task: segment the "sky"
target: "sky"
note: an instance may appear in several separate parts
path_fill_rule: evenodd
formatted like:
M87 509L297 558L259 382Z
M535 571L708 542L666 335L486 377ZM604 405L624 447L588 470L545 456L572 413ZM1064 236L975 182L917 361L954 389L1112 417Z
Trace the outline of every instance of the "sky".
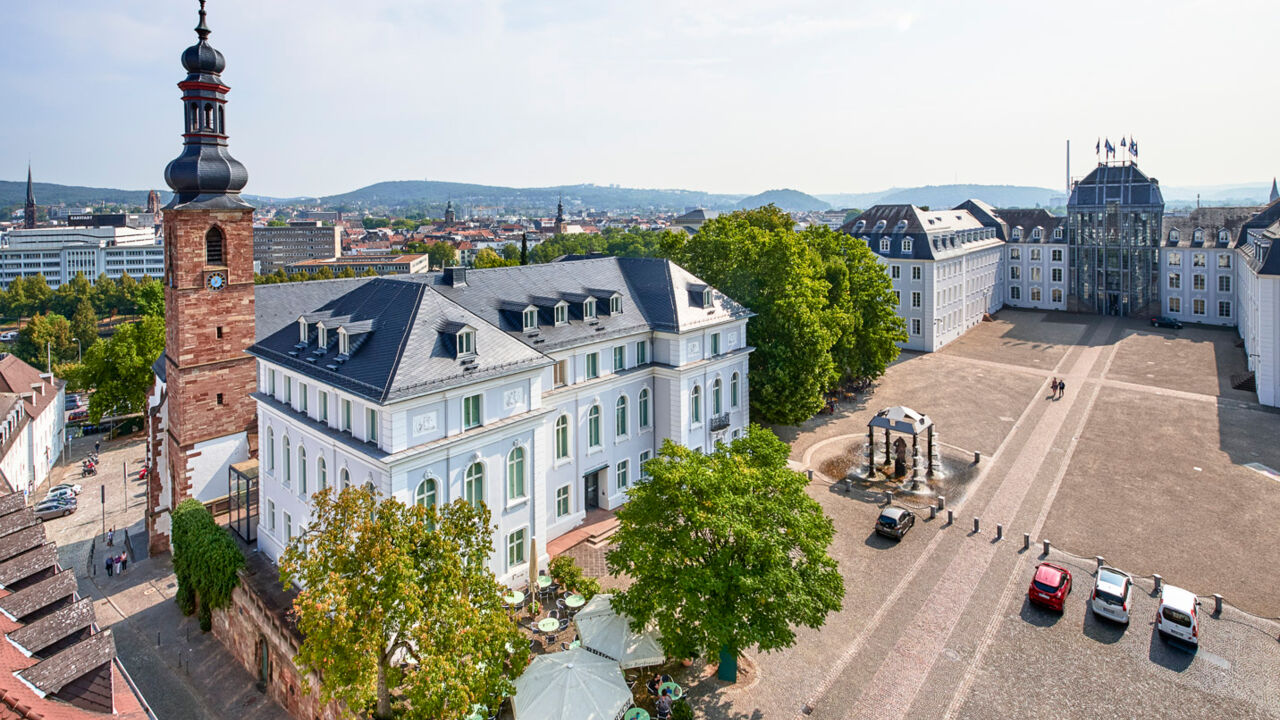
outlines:
M1096 138L1134 136L1139 142L1142 168L1168 186L1259 182L1280 172L1273 30L1280 25L1280 3L1270 0L984 0L787 0L358 0L209 0L210 43L227 56L229 147L250 171L248 193L281 197L332 195L383 180L423 179L519 186L589 183L747 194L784 186L818 194L957 182L1064 187L1066 142L1072 140L1072 176L1082 176L1093 164ZM6 4L0 48L0 178L24 179L28 159L38 181L133 189L164 188L163 166L181 150L180 52L195 41L196 0L59 0Z

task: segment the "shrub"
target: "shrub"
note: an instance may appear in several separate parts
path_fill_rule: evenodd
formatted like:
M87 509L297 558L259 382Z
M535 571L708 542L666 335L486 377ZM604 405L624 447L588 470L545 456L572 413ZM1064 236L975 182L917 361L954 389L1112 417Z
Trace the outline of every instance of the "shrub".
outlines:
M180 582L176 593L175 600L184 616L190 616L195 610L196 601L194 591L189 583L184 583Z
M207 632L211 624L211 611L229 604L232 592L239 581L238 572L244 564L244 556L227 530L218 525L204 505L195 499L186 499L172 513L172 535L174 571L178 581L177 603L186 615L198 607L201 629Z
M687 700L682 698L674 703L672 707L672 720L693 720L694 714L691 706Z

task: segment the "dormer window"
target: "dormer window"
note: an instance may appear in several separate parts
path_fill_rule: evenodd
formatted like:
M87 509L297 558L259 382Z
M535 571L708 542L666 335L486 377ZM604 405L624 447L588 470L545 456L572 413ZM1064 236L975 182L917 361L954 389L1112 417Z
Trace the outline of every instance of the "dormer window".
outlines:
M467 329L458 332L457 337L457 352L458 358L475 354L475 330Z
M1218 237L1218 243L1224 245L1228 243L1229 235L1227 230L1224 228L1219 230Z
M1203 243L1204 237L1204 231L1200 228L1195 228L1193 235L1193 242L1198 244Z
M873 232L882 232L887 225L887 221L881 218L874 227Z
M1063 230L1061 226L1054 228L1053 235L1054 240L1060 240L1063 236Z
M554 307L554 322L557 327L568 323L568 303L562 301Z
M1032 232L1032 239L1037 241L1041 240L1042 236L1042 227L1035 227Z
M894 233L901 233L905 231L909 222L905 219L899 221L895 227Z
M913 246L913 242L911 238L903 238L901 241L901 249L903 254L911 254Z
M880 239L880 253L890 253L890 240L887 236Z
M538 325L537 311L536 307L530 306L523 311L523 329L525 332L536 329Z
M1016 242L1022 240L1022 228L1019 226L1015 226L1011 232L1011 239Z
M583 304L583 313L584 319L591 319L596 317L596 300L593 298L588 298Z
M317 324L318 342L319 347L323 348L327 346L327 328L322 324Z
M704 308L708 308L712 307L712 293L710 289L704 289L702 292L702 305Z
M1178 229L1174 228L1169 231L1169 237L1168 239L1171 244L1176 244L1179 240L1179 236L1180 234Z
M858 220L855 224L853 230L854 233L857 234L861 233L865 228L866 224L866 220Z
M345 355L349 355L350 351L350 337L345 328L338 328L338 336L339 354Z
M620 295L615 295L610 298L610 314L617 314L622 312L622 299Z
M301 317L298 322L299 326L299 342L305 344L308 339L308 323Z

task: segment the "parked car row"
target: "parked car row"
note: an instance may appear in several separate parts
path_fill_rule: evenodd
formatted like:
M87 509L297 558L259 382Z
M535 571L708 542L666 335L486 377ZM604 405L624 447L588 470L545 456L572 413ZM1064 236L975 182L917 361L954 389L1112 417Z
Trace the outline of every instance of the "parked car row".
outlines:
M58 517L64 517L75 512L78 505L78 495L82 489L82 485L70 483L63 483L50 488L44 499L35 504L34 509L36 517L42 521Z
M1173 638L1198 645L1198 615L1199 599L1190 591L1168 584L1162 584L1155 620L1156 628L1163 638ZM1133 578L1117 568L1103 565L1098 568L1092 592L1087 602L1090 610L1098 617L1124 625L1130 623L1133 598ZM1065 601L1072 588L1071 572L1064 566L1044 561L1037 566L1028 591L1028 599L1031 603L1060 612L1065 609Z

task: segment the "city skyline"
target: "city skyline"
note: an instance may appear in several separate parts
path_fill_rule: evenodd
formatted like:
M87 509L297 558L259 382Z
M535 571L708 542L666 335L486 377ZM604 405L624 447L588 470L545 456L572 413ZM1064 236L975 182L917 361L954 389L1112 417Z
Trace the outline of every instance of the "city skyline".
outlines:
M209 6L213 42L231 58L225 76L232 87L228 124L233 152L253 169L246 193L283 197L329 195L385 180L428 179L519 187L590 183L748 194L783 186L823 195L952 182L1064 187L1064 139L1072 139L1072 175L1081 176L1093 165L1096 137L1137 137L1144 166L1168 185L1228 184L1272 177L1279 163L1264 131L1271 98L1254 90L1267 61L1265 31L1280 14L1266 3L1242 2L1210 8L1194 2L1114 8L1100 3L1044 8L1008 3L973 5L860 3L855 7L817 1L777 8L767 3L650 3L646 8L568 2L535 9L491 3L367 1L357 15L337 0L253 4L215 0ZM39 181L130 188L164 187L157 169L182 142L171 123L176 37L195 24L195 3L122 2L109 8L81 1L15 8L8 17L14 40L3 48L3 87L25 112L11 106L0 164L12 178L31 160ZM1189 52L1180 38L1194 28L1196 37L1228 37L1231 53ZM1196 88L1214 87L1213 100L1178 102ZM774 98L765 110L751 98Z

